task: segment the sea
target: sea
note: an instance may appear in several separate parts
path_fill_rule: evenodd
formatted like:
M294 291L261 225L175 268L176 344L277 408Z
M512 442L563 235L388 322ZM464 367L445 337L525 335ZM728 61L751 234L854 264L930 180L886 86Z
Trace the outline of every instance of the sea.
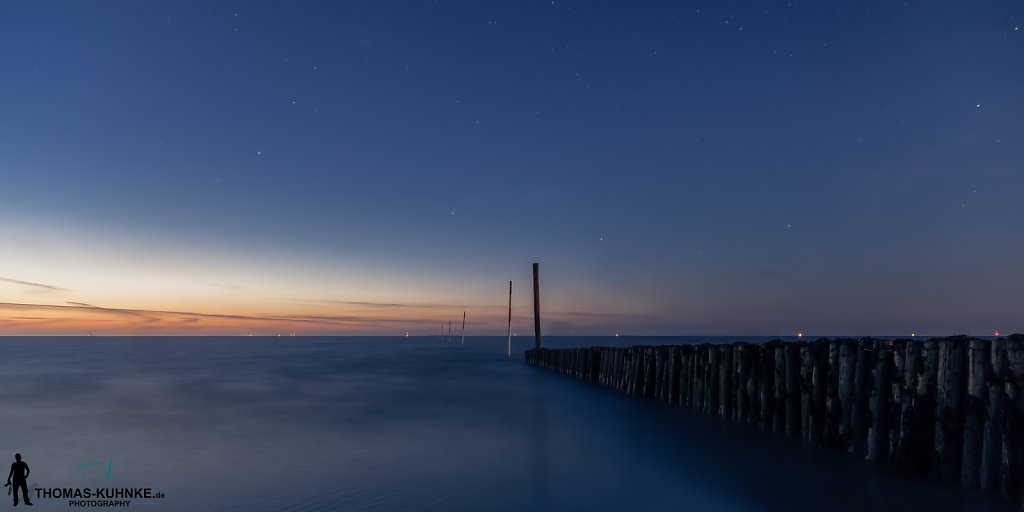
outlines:
M30 468L27 486L36 507L102 510L209 511L633 511L945 511L1014 510L1000 500L923 479L903 476L863 461L658 402L641 399L524 364L523 351L533 346L533 338L514 337L509 358L506 337L432 337L0 337L0 462L13 463L16 452ZM545 337L545 346L564 347L747 341L767 341L770 337Z

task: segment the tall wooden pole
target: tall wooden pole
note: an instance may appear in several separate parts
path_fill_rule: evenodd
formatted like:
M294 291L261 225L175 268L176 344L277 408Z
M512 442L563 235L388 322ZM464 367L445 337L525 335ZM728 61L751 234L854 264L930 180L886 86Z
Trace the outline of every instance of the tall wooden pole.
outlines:
M509 286L509 295L508 318L508 358L511 354L511 319L512 297L513 283L510 279Z
M538 351L541 347L540 309L539 275L539 263L533 263L533 279L534 301L535 332L536 344Z
M462 325L462 335L461 344L463 344L464 346L465 332L466 314L465 310L464 313Z

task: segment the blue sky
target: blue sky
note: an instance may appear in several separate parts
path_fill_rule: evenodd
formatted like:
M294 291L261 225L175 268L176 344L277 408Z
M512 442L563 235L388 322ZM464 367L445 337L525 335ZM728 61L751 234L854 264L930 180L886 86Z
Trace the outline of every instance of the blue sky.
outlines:
M473 333L501 335L507 280L517 281L517 325L530 329L529 264L541 261L545 316L553 334L886 334L1019 332L1021 271L1024 108L1024 6L1019 2L788 2L427 2L344 3L190 2L7 2L0 9L0 203L0 302L8 333L190 333L429 334L468 309Z

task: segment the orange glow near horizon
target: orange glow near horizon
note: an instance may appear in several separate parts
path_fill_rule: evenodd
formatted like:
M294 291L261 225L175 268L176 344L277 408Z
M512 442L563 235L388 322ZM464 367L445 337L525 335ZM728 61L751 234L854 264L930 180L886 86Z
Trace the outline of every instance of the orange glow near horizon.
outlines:
M72 301L61 303L9 302L0 300L0 335L56 335L73 336L92 335L105 336L184 335L273 336L278 334L315 335L387 335L400 336L433 335L437 324L455 319L468 310L467 332L474 335L503 333L507 319L504 306L481 306L381 303L354 301L305 301L298 303L266 301L255 305L224 304L220 307L188 308L128 308ZM601 330L595 319L606 316L598 314L582 317L577 313L547 312L544 319L554 325ZM531 316L513 316L513 324L523 325L533 323Z
M303 309L289 307L245 311L236 307L210 310L177 310L104 307L81 303L59 305L3 302L0 306L0 321L5 335L31 334L60 335L268 335L295 333L316 335L373 333L399 335L408 332L429 332L438 321L455 315L445 311L413 306L308 305ZM483 311L476 311L474 316L479 322L491 317L497 325L500 315L490 315Z
M507 289L501 280L492 288L490 280L477 276L460 281L441 274L436 275L363 261L303 261L302 265L289 263L297 258L257 252L244 255L187 249L164 240L126 241L113 234L92 239L68 229L13 230L7 235L22 241L4 255L5 272L0 274L0 335L272 335L295 332L299 335L433 335L437 324L461 320L462 311L468 311L467 333L504 335L507 319ZM667 322L643 313L643 304L624 306L613 300L578 305L573 296L553 292L547 297L544 321L558 329L607 332L608 324ZM531 312L532 296L518 293L514 298L514 311ZM51 247L55 239L75 248L74 258ZM531 316L513 317L514 324L531 325Z

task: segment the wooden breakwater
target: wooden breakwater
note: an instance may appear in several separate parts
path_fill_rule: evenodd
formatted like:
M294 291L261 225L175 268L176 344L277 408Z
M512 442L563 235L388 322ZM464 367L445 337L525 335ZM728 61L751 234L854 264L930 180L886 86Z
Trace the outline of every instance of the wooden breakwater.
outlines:
M867 338L785 342L650 346L555 349L537 348L526 351L527 363L636 395L667 402L778 434L794 437L905 471L1002 495L1024 507L1024 334L988 340L960 336L947 338L886 340Z

